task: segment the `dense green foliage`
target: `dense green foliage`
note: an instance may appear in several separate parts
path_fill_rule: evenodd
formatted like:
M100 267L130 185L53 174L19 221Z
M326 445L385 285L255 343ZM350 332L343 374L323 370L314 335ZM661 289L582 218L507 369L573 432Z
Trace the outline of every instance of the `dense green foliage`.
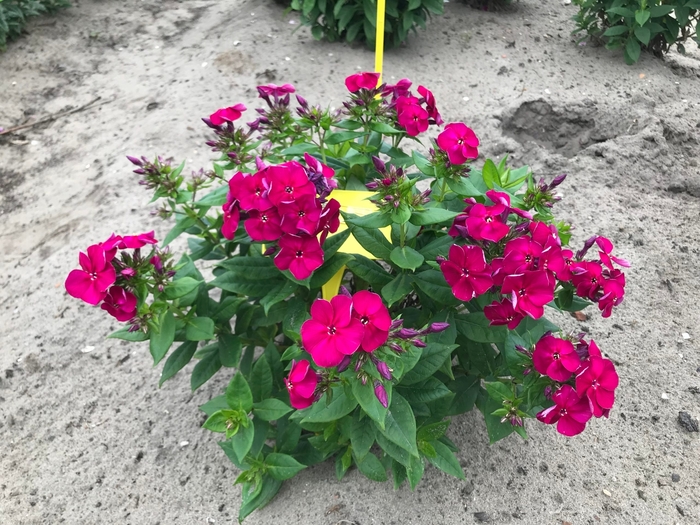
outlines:
M691 38L699 43L696 27L700 14L700 0L573 0L579 7L579 11L574 18L578 28L573 33L585 33L589 37L603 41L608 49L624 49L625 61L629 64L637 63L642 50L648 50L661 57L675 44L680 52L685 52L684 43Z
M373 47L375 42L377 5L376 0L293 0L291 4L292 9L300 12L302 23L311 27L312 34L317 39L325 38L331 42L340 40L365 42L368 46ZM417 26L426 30L426 23L431 14L443 14L443 0L386 0L385 35L385 46L396 47L406 40L410 30L417 32Z
M20 36L26 25L29 18L35 16L45 13L52 13L60 8L69 6L71 4L66 0L0 0L0 50L4 50L6 46L7 42Z

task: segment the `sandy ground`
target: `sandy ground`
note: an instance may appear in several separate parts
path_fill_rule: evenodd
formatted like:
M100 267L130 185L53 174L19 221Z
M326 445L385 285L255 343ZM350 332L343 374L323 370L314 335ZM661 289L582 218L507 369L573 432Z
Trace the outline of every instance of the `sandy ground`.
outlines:
M372 70L373 54L362 48L316 42L272 1L76 0L74 7L54 18L35 21L29 34L0 57L0 126L7 127L83 105L99 97L102 105L0 139L0 524L182 524L235 523L240 499L238 487L231 486L237 474L202 423L197 406L220 392L229 377L223 371L193 396L186 371L158 390L159 369L152 367L147 347L103 339L116 325L106 315L67 296L61 285L81 249L115 231L126 234L155 229L161 238L169 226L149 216L148 194L139 188L124 155L163 153L190 160L192 170L205 164L210 155L203 143L208 132L198 118L222 106L242 102L254 109L257 83L292 82L309 101L338 105L344 95L343 77L359 69ZM313 467L286 484L269 507L251 516L247 523L327 525L501 523L578 525L603 523L694 524L700 523L700 437L678 424L679 410L700 417L700 314L697 307L700 234L700 145L700 54L661 61L645 55L635 67L625 67L621 56L597 47L576 45L570 36L573 8L556 1L520 0L512 11L492 15L452 2L429 30L386 55L386 80L408 77L433 89L445 120L468 122L482 139L484 155L499 156L508 151L517 163L528 163L541 175L569 174L559 215L576 222L576 242L596 232L612 238L620 255L632 261L626 302L606 321L593 311L589 322L563 321L589 331L618 366L621 378L618 403L609 420L593 421L584 435L569 440L534 422L527 443L514 436L489 447L483 423L475 413L454 419L450 432L469 481L461 482L430 468L416 492L368 481L355 472L336 482L331 464Z

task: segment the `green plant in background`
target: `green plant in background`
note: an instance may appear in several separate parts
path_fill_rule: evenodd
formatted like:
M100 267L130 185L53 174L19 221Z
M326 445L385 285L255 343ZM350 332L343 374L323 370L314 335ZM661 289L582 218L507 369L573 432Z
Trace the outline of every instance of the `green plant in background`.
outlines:
M20 36L26 25L29 18L40 15L45 13L49 14L54 12L61 8L71 6L67 0L0 0L0 50L5 50L7 42Z
M365 42L371 48L375 44L377 0L292 0L291 9L300 12L302 23L311 27L312 35L317 39L325 38L332 42L341 40ZM411 30L417 33L417 26L426 30L426 23L431 14L441 15L443 11L443 0L386 0L385 35L385 45L395 47L404 42Z
M574 0L580 11L573 17L577 27L573 34L585 32L590 38L604 42L608 49L624 49L625 60L629 65L637 62L643 49L647 49L660 58L675 44L681 53L685 52L684 43L691 38L700 44L696 30L698 19L700 19L700 0Z

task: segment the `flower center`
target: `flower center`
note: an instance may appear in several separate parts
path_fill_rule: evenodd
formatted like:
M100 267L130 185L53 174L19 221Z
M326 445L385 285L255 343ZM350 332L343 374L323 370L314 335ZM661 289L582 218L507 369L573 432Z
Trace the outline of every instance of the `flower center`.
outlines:
M465 269L467 268L462 268L462 276L464 277L468 277L469 275L469 270Z
M90 275L90 279L93 281L97 280L97 274L96 272L92 272Z
M293 188L291 186L287 186L284 191L289 194L292 194L293 192Z
M337 331L336 327L332 326L329 326L328 329L328 335L335 335Z
M362 316L360 319L360 320L363 325L367 325L369 322L369 318L366 316Z
M597 380L593 380L591 384L591 388L595 389L594 390L598 388L599 384Z
M530 263L532 260L532 256L529 254L528 253L525 257L525 262Z
M305 217L305 212L303 210L299 210L298 215L300 217Z
M556 352L552 354L552 358L555 360L559 360L560 358L560 354L557 352Z
M597 278L596 277L592 277L591 279L591 283L593 284L597 284L598 282Z
M262 188L256 188L255 190L255 194L258 198L259 197L261 196L263 192Z
M488 216L485 218L485 222L487 223L491 223L493 220L494 219L490 216Z
M565 417L568 413L568 412L566 408L562 408L560 411L560 415L561 417Z
M296 258L302 258L303 256L303 251L301 250L297 250L295 254Z
M520 297L524 297L526 294L526 290L523 288L522 288L518 291L518 294Z
M267 222L269 220L267 215L266 214L262 214L264 215L261 215L261 222Z

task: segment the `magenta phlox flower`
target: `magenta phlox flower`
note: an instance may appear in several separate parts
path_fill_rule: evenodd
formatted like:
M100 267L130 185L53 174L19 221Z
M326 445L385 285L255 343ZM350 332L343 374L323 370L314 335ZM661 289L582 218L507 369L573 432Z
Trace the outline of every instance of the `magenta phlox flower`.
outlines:
M560 240L555 226L538 221L532 221L528 226L532 239L543 247L549 246L554 243L558 246L561 246L561 240Z
M443 124L443 121L439 112L436 106L435 98L432 92L423 86L421 84L417 89L418 93L423 97L426 108L430 118L434 121L435 124L439 126Z
M548 276L547 272L541 271L527 271L520 274L510 275L505 277L502 287L502 293L511 295L514 309L518 312L536 319L542 317L544 313L544 305L552 301L554 297L554 289L555 281Z
M233 196L239 200L240 206L244 211L254 210L264 210L269 209L273 205L268 196L269 185L268 180L268 174L272 167L268 167L259 171L252 175L244 175L238 172L229 182L229 189Z
M506 243L504 250L503 269L508 274L521 273L525 271L535 270L540 257L542 253L542 246L528 237L521 237L511 240Z
M476 246L465 246L451 245L449 252L449 258L440 263L441 270L455 297L462 301L469 301L483 294L493 286L493 281L491 275L491 269L486 262L483 248Z
M293 201L280 203L278 210L282 217L281 224L282 231L286 233L295 234L302 232L311 235L315 234L317 230L321 213L321 206L314 195L305 194Z
M308 407L312 405L315 399L315 392L319 379L318 374L311 367L309 360L293 361L289 375L284 381L289 394L291 404L293 408L300 410Z
M119 236L114 233L112 233L108 239L103 242L99 244L105 252L105 257L107 261L112 261L116 255L119 244L122 242L122 236Z
M625 281L624 276L619 270L613 270L618 274L613 278L605 278L602 285L602 294L598 300L598 306L602 313L602 317L607 318L611 315L613 307L617 306L622 303L624 296L624 285Z
M221 232L224 237L229 240L233 240L240 221L240 209L238 201L234 199L228 199L228 196L231 196L230 191L227 197L227 203L224 204L222 208L223 214L223 220Z
M321 234L320 241L321 245L324 243L328 235L337 231L340 225L340 203L334 199L330 199L325 205L320 216L318 230Z
M119 286L112 286L108 291L104 298L104 302L101 304L101 308L106 311L120 322L125 322L131 320L136 316L137 302L136 296L132 293Z
M604 280L602 273L602 267L599 263L593 262L584 261L573 264L571 270L572 274L572 282L576 288L576 292L578 296L592 300L596 300L596 294L601 287Z
M315 236L305 235L293 235L285 234L280 238L279 243L280 250L273 261L279 270L289 270L296 279L304 280L323 264L324 255L318 240Z
M283 231L281 227L281 218L276 208L272 207L267 210L261 211L253 209L248 212L248 218L244 224L246 231L253 241L261 242L262 241L274 241L278 239L282 236Z
M503 268L503 263L504 261L502 257L497 257L492 259L490 263L491 271L491 278L492 276L494 286L502 286L504 278L507 274Z
M258 85L257 90L261 98L266 98L273 97L276 99L288 94L292 94L295 93L295 87L290 84L285 84L281 86L278 86L274 84L269 84L265 85L259 86Z
M486 206L478 202L469 208L467 217L465 223L469 236L476 240L486 240L494 242L498 242L502 239L509 233L510 229L503 221L503 213L507 208L501 204L496 204L492 206Z
M352 94L362 89L372 90L376 88L380 75L379 73L371 72L362 72L348 76L345 80L346 87Z
M381 93L384 98L391 96L390 104L394 104L399 97L405 97L410 96L410 89L412 82L408 79L405 78L400 80L394 85L385 85Z
M80 270L76 269L70 272L65 283L65 287L70 296L83 300L90 305L96 305L104 299L110 286L116 281L116 272L110 261L106 259L105 251L99 244L88 247L86 253L81 252L79 256Z
M324 164L319 160L314 157L308 153L304 153L304 157L307 168L310 173L318 173L322 174L326 178L332 178L335 174L334 170L330 167Z
M371 352L382 346L387 341L390 328L392 321L387 308L378 294L364 290L354 294L352 298L353 304L353 317L357 318L364 328L364 335L361 344L362 351Z
M232 122L239 119L244 111L246 111L246 107L242 104L237 104L233 106L220 109L210 115L209 119L213 125L220 126L227 122Z
M578 369L581 361L572 342L571 341L558 338L550 334L546 334L536 343L533 355L533 363L535 368L540 374L545 375L558 382L567 382Z
M268 171L269 190L268 199L276 206L283 202L289 202L294 200L305 194L315 196L316 194L316 189L313 183L309 179L306 171L302 165L295 161L290 161L279 165L270 167Z
M592 413L587 399L579 397L574 388L569 385L564 385L553 394L552 399L555 405L537 414L537 419L546 424L557 424L557 431L566 436L573 436L581 433L585 429L586 423L590 420Z
M562 254L562 250L555 240L548 238L547 241L548 244L544 246L538 258L536 269L552 272L556 276L562 273L567 268Z
M438 136L437 143L440 148L447 153L449 161L455 165L460 165L471 159L476 159L478 155L479 140L473 131L463 123L451 123L446 125L444 130Z
M508 328L512 330L516 328L524 317L522 313L515 311L515 310L511 301L507 299L497 302L495 301L484 308L484 313L487 319L489 319L491 326L496 326L507 325Z
M427 130L429 126L429 113L417 103L402 103L406 98L400 98L397 102L397 123L404 128L409 136L415 136Z
M330 302L319 298L311 306L311 318L303 323L300 331L303 346L310 354L317 365L323 367L333 367L339 365L347 355L351 355L358 350L364 338L365 329L360 320L352 316L352 299L343 295L339 295L332 298Z
M587 397L590 404L591 410L594 416L598 418L603 416L608 417L609 411L613 407L615 400L614 392L619 383L619 378L614 365L610 360L597 356L591 355L581 366L580 370L576 377L576 390L581 397Z
M562 260L563 264L559 267L555 268L550 265L550 269L555 272L557 279L561 281L568 282L573 279L573 274L571 270L575 264L573 251L566 249L562 249L560 253Z
M154 230L149 232L140 234L132 236L123 236L121 241L118 245L118 248L122 250L125 249L136 249L144 247L148 244L152 245L158 242L154 236Z

